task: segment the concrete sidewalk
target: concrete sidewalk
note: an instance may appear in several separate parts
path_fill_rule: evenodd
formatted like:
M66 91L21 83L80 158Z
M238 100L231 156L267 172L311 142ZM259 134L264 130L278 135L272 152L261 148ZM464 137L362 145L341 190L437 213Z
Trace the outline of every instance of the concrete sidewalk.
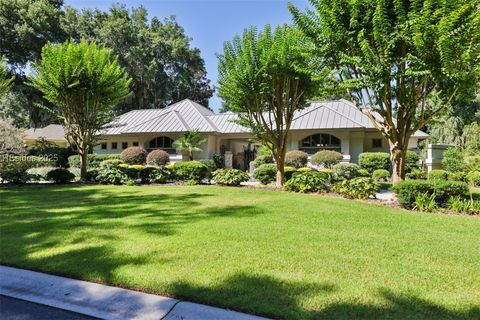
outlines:
M263 320L267 319L246 314L213 307L145 293L57 276L4 266L0 266L0 295L8 296L86 315L102 319L117 320L123 319L168 320Z

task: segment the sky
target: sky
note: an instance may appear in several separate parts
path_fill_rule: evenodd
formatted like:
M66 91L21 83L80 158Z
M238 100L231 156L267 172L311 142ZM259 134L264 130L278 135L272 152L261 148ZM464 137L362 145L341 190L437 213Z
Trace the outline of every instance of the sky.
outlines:
M287 7L288 1L301 9L308 7L308 0L176 0L140 0L130 1L64 0L64 4L78 9L87 8L96 8L107 11L113 3L121 3L130 8L142 5L147 9L150 18L154 16L161 18L175 15L177 20L185 30L186 35L192 38L191 46L199 48L204 59L208 77L213 85L216 85L217 75L217 59L215 53L222 53L223 43L232 39L235 34L241 34L246 27L255 26L261 28L266 24L276 25L286 23L291 23L291 16ZM215 95L209 101L210 107L217 111L221 104L221 100Z

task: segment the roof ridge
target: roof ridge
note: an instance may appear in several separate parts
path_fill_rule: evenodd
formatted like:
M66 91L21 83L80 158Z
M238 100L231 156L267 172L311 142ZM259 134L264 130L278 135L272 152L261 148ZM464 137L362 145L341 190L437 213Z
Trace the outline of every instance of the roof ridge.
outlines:
M167 114L173 110L162 110L166 112L163 112L157 116L154 117L144 121L140 123L138 123L129 127L126 127L125 130L128 130L144 124L151 121L159 118Z
M291 121L294 121L318 109L321 107L324 107L324 105L319 105L314 107L302 114L300 114ZM302 109L304 110L299 110L300 112L305 110L307 109Z
M177 118L183 125L184 127L187 131L191 130L190 126L185 122L187 121L184 121L183 117L180 116L182 115L180 115L178 110L173 110L174 114Z
M219 129L212 123L210 119L207 118L207 115L204 115L197 107L194 101L191 100L187 98L188 99L183 99L185 100L192 105L195 110L209 125L212 129L215 129L212 131L219 132ZM200 107L205 108L205 107L197 103Z
M357 121L350 118L337 111L326 105L324 105L324 107L329 109L330 110L343 117L359 125L364 128L366 128L366 126ZM361 112L360 110L357 111ZM354 106L349 106L352 107ZM356 108L355 106L354 108Z

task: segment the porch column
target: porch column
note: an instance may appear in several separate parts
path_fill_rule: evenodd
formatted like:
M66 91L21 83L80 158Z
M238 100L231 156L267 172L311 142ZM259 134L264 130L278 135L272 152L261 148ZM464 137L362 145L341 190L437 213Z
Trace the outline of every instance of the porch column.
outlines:
M232 168L233 166L233 155L231 151L226 151L224 155L225 163L225 167L228 168Z

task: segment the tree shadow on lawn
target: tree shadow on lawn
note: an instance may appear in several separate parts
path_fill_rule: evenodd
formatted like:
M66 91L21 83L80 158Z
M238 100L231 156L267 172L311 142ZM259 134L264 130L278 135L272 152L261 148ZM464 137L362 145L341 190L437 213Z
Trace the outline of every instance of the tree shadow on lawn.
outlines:
M335 292L341 289L332 284L326 283L315 283L292 281L283 281L271 276L239 273L233 276L216 286L202 287L183 282L174 283L171 287L175 296L227 308L231 308L239 311L256 314L277 319L369 319L416 319L420 320L427 319L446 319L455 320L480 319L480 307L473 307L466 311L454 311L417 297L397 294L387 289L378 290L379 300L385 300L385 306L372 305L359 303L334 303L313 310L308 307L309 298L321 295L324 296Z
M116 245L127 239L145 234L154 234L158 239L175 234L183 225L196 223L208 219L237 217L246 218L262 213L253 206L214 206L198 207L205 198L215 195L207 193L166 194L161 192L146 195L137 193L135 189L118 192L108 190L77 187L73 188L47 187L49 191L20 195L12 191L3 193L1 203L0 222L2 248L0 252L1 262L9 265L115 284L120 284L115 277L115 270L127 265L144 265L149 263L154 255L154 263L159 265L172 261L161 256L163 254L149 250L148 243L136 252L135 247L130 247L128 253L121 252ZM60 249L50 253L41 253L50 249ZM126 237L121 232L133 232Z

